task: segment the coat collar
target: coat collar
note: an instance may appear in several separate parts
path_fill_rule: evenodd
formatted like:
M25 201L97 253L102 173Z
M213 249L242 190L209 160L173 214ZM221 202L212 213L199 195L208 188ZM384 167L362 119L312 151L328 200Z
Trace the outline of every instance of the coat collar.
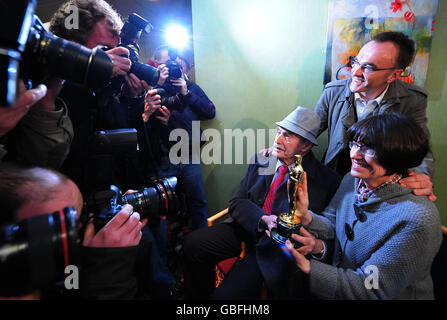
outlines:
M400 103L400 99L411 95L407 87L403 85L401 80L396 80L390 84L386 93L382 100L380 108L380 113L384 112L392 106ZM355 110L354 97L354 93L351 92L350 88L351 78L347 79L343 94L341 94L338 103L342 103L347 102L347 106L343 111L341 115L341 120L344 126L348 129L357 119Z
M396 80L391 83L382 101L384 103L394 103L399 102L402 97L410 96L410 92L408 88L402 84L402 80ZM353 94L350 89L350 85L352 80L351 78L347 79L343 94L340 95L339 102L349 101L349 100L353 99Z

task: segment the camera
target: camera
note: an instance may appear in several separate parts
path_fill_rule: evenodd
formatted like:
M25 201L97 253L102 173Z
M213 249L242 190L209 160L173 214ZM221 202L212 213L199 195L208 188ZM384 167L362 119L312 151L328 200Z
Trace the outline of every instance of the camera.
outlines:
M182 72L181 67L176 61L171 58L172 59L168 60L165 64L168 69L169 75L165 82L163 86L163 88L165 88L169 95L173 96L179 94L181 88L178 86L173 85L171 82L172 79L178 79L182 76Z
M81 45L58 37L47 31L38 17L33 14L36 4L35 0L2 1L2 12L0 22L0 28L5 31L0 34L0 77L1 81L0 96L0 106L9 106L15 103L18 92L19 77L23 79L29 88L50 76L67 80L85 85L93 89L98 89L108 85L112 75L113 63L106 53L99 48L89 49Z
M78 235L77 220L77 212L73 209L69 207L62 210L51 213L31 217L14 224L0 227L0 296L21 296L32 291L63 280L65 277L64 268L69 265L78 265L80 242Z
M182 70L180 65L176 62L176 58L178 57L178 53L176 49L172 48L168 48L168 55L170 58L166 63L165 61L165 65L168 69L168 77L165 82L163 86L167 91L169 95L174 95L179 93L181 89L180 87L176 86L174 86L171 82L171 80L175 79L179 79L182 75Z
M95 230L98 231L108 223L123 207L126 203L132 205L134 211L139 212L141 220L147 218L150 225L154 225L158 224L161 216L172 217L179 213L180 206L180 202L175 190L177 183L177 178L173 176L168 178L154 179L149 187L141 189L135 193L124 195L118 187L111 185L109 190L100 191L91 196L86 205L88 212L95 212L94 220Z
M177 79L181 77L182 76L182 72L181 67L175 60L171 59L170 60L165 63L165 64L169 71L169 75L168 80L173 79Z
M161 88L156 88L157 92L154 94L156 94L160 95L161 99L161 105L166 107L167 108L172 112L173 111L177 111L181 112L184 110L185 106L182 101L178 93L174 95L170 96L167 96L167 93L165 89ZM157 114L159 114L159 111L157 111Z
M139 53L140 49L137 41L140 39L142 32L149 33L153 28L149 22L135 13L129 14L129 16L120 33L121 42L119 46L129 49L129 58L132 62L130 71L128 72L134 74L141 80L145 80L149 86L155 86L159 79L159 70L147 64L139 62ZM124 83L124 77L116 77L113 84L114 90L121 88L122 83Z

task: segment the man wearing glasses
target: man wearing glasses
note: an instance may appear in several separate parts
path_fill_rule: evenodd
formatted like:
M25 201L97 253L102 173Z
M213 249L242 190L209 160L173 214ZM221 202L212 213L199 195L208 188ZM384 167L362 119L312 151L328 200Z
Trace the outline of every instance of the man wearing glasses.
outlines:
M350 170L349 148L346 132L354 123L372 115L385 114L396 112L413 118L428 133L426 113L428 93L422 88L399 80L400 75L412 61L415 53L415 42L400 32L389 31L377 34L374 38L363 46L356 57L350 57L351 77L347 79L334 81L327 84L323 93L316 106L315 111L321 118L320 134L328 128L328 148L325 153L324 163L343 175ZM429 152L422 164L411 172L409 177L399 181L404 186L413 189L416 195L427 195L431 201L436 201L431 180L434 173L434 161L433 154Z

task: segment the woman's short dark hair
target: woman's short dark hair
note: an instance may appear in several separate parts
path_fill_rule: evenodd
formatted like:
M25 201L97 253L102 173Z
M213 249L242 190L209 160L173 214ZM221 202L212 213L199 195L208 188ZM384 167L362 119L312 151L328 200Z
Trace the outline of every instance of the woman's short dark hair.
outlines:
M386 171L387 175L397 173L401 174L405 177L408 173L408 169L419 166L429 150L429 138L425 131L411 118L396 113L391 114L372 116L356 123L352 127L348 129L348 136L351 141L356 141L360 142L376 151L376 157L377 161Z

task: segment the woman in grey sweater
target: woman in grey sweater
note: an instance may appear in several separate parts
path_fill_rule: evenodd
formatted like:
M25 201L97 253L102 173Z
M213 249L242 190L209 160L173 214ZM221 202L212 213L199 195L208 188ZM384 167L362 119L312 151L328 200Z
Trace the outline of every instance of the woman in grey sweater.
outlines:
M344 177L336 194L321 216L308 211L307 187L305 182L298 190L297 197L302 214L302 222L306 229L301 228L301 236L293 235L294 239L304 244L300 249L294 250L289 240L286 244L299 269L309 275L309 287L312 294L324 299L433 299L433 285L430 273L431 265L442 241L440 217L436 206L424 196L415 196L410 189L405 188L397 182L408 174L408 169L419 165L429 149L429 141L422 129L411 119L397 114L370 117L353 125L348 132L350 142L351 172ZM334 250L332 255L325 249L333 240ZM322 262L329 254L332 258L329 264ZM305 254L313 253L313 259L307 259Z

